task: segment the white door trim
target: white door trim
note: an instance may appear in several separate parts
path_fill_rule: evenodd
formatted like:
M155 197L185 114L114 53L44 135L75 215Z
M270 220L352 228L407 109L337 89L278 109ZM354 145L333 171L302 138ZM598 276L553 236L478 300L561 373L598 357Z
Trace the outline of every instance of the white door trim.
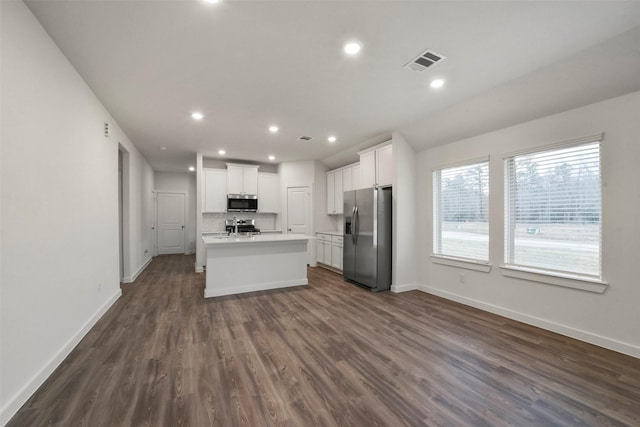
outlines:
M131 250L130 219L131 215L130 190L130 162L129 151L118 141L118 150L122 155L122 206L121 204L122 217L120 226L122 227L122 243L119 247L122 259L122 282L127 282L127 278L130 278L132 274L131 269Z
M188 239L189 219L187 213L188 205L188 193L179 191L172 191L154 190L155 196L155 223L153 226L155 229L155 237L154 254L158 255L159 228L158 223L158 195L163 194L180 194L184 196L184 204L183 208L184 212L184 219L183 242L184 254L188 254Z

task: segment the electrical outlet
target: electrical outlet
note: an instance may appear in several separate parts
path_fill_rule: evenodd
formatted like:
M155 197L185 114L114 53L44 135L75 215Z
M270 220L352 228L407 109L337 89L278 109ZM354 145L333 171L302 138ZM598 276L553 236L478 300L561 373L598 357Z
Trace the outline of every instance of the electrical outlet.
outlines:
M465 282L465 275L464 273L460 273L459 276L459 283L464 284Z

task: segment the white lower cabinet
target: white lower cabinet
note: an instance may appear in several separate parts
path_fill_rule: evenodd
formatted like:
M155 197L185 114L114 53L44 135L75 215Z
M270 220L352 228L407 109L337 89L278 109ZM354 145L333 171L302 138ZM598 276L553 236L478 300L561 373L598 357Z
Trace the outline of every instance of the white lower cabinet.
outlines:
M342 270L342 258L343 238L344 237L325 233L316 233L316 262L331 267L337 270Z
M332 257L332 246L330 242L329 243L325 243L324 248L324 256L325 264L331 265Z
M333 235L331 245L331 266L339 270L342 270L342 262L343 240L343 236L337 236Z
M316 243L316 262L319 263L325 263L324 256L324 252L325 242L317 238Z

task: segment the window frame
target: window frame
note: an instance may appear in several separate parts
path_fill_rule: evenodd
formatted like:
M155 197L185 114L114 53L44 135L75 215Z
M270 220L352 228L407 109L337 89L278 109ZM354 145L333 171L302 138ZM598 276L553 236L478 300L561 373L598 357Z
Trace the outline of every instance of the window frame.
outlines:
M602 174L603 166L602 157L605 133L596 134L508 153L503 155L503 173L504 207L503 211L504 233L503 263L500 267L501 273L505 276L598 293L603 293L609 285L603 279L602 246L603 241L602 218L603 210L602 201L603 195ZM599 237L598 245L599 271L598 275L576 273L539 267L516 264L510 262L513 258L515 232L514 234L516 208L510 208L515 205L516 193L511 191L511 181L509 173L510 168L508 162L514 161L516 157L590 144L590 143L599 143L600 192Z
M445 170L459 167L470 166L477 164L486 163L487 171L487 180L490 194L490 157L488 155L458 162L450 163L433 168L431 172L432 184L432 200L433 208L432 213L433 217L432 224L431 259L432 263L467 269L484 272L489 272L491 269L490 239L491 240L489 200L487 207L488 211L487 226L489 227L487 233L487 259L483 260L436 253L436 240L441 241L442 232L441 209L441 201L440 197L441 191L441 173L436 180L436 173L441 172Z

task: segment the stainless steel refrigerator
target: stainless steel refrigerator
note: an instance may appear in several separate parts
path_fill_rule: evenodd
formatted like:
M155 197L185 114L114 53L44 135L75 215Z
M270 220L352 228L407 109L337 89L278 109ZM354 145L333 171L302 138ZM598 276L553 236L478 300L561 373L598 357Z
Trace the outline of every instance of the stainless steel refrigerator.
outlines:
M344 193L344 223L343 258L343 272L345 279L354 282L375 292L390 289L391 282L392 236L392 188L368 188L359 190L348 191Z

